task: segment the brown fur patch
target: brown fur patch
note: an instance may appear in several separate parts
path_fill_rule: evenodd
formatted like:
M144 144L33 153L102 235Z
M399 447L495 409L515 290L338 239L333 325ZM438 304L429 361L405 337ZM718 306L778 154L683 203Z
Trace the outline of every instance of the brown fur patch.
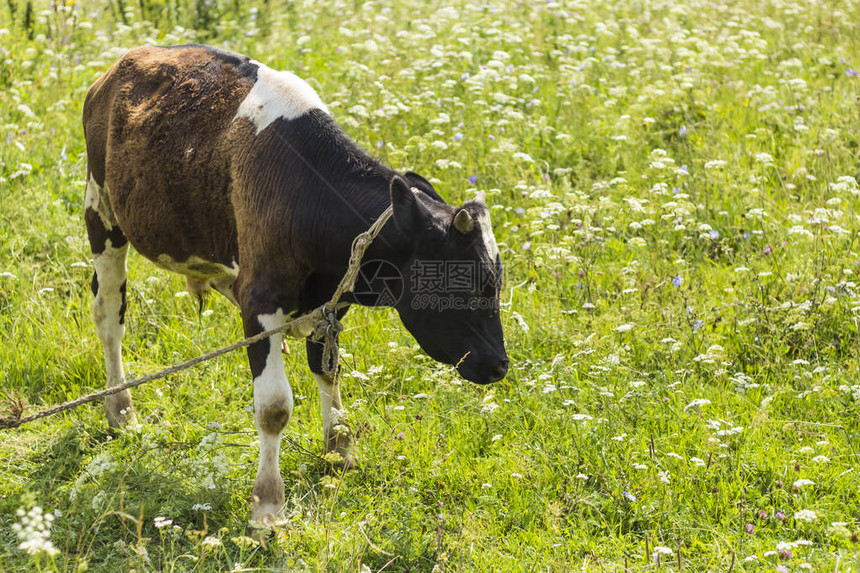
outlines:
M238 259L238 247L231 198L233 188L226 134L240 102L253 85L255 67L239 57L205 47L162 48L142 47L131 50L91 87L83 110L89 166L96 182L109 190L111 206L122 231L140 253L153 260L163 253L179 262L192 256L227 265Z
M278 435L288 423L291 413L285 402L263 406L260 412L260 421L261 429L266 433L272 435Z

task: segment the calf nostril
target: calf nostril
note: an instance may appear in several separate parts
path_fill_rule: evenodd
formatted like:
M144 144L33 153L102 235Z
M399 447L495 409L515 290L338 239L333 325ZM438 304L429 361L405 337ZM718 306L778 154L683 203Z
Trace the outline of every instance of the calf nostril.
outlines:
M499 362L494 369L494 373L496 376L496 380L502 379L506 374L508 370L509 361L506 359Z

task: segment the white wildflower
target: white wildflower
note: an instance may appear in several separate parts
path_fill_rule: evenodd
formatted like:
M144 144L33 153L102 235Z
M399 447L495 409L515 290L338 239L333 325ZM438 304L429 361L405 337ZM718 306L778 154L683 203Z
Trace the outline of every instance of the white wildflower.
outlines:
M759 163L765 165L773 165L774 159L772 155L768 153L763 152L755 154L755 159L756 163Z
M699 407L711 404L710 400L702 398L698 399L695 399L688 404L684 409L685 411L691 408L695 407Z
M652 555L653 560L658 561L662 556L670 557L674 554L673 550L667 547L659 546L655 546Z
M215 548L220 546L223 544L219 538L211 536L206 536L200 544L205 548Z
M44 513L40 506L34 506L27 512L20 508L17 512L20 522L13 524L12 528L20 542L19 549L33 555L44 553L50 556L56 555L58 551L50 540L50 534L52 523L55 517L53 513Z
M159 529L172 525L173 521L162 516L154 517L154 526Z
M805 510L799 510L794 514L794 518L799 521L811 522L817 520L818 516L815 511L811 510L803 509Z

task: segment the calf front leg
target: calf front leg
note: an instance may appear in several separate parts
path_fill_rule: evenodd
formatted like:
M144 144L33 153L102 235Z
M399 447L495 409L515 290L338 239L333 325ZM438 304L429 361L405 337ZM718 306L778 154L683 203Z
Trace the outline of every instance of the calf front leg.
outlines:
M280 473L279 454L281 436L291 416L293 408L293 395L285 373L281 353L282 336L278 334L248 347L248 355L253 377L254 395L254 418L259 437L260 449L258 471L253 490L252 520L269 525L281 514L284 501L284 483ZM243 309L243 319L246 337L284 325L287 318L279 307L272 313L254 313L249 309Z

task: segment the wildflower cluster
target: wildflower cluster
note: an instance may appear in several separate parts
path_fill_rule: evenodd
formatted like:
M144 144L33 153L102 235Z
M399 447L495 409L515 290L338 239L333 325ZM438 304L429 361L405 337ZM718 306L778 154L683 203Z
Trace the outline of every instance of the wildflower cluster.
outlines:
M59 552L50 539L51 529L55 516L52 512L45 513L40 506L33 506L28 512L22 508L18 509L16 513L20 521L13 524L12 528L20 542L19 549L31 555L43 554L53 556Z

